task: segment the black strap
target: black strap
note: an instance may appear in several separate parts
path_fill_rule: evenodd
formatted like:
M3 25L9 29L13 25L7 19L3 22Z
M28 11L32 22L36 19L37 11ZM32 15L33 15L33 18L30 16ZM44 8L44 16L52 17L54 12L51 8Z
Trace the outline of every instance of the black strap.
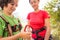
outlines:
M12 26L11 27L13 32L20 31L22 29L22 25L21 24ZM18 28L15 27L17 26Z
M8 25L9 23L5 18L0 15L1 19L2 18Z
M3 36L5 31L8 31L10 37L13 34L11 33L12 31L9 22L1 14L0 16L5 21L7 27L4 29ZM5 30L6 28L7 30ZM10 31L11 31L11 32Z
M35 33L37 37L37 38L33 40L38 40L38 38L41 38L41 40L45 40L44 39L42 36L38 35L38 33L44 30L46 30L46 27L45 26L39 30L37 30L31 33ZM53 40L53 38L51 34L50 35L49 40Z
M44 39L42 36L38 35L38 33L44 30L46 30L45 26L40 29L35 31L32 31L33 35L35 33L37 37L35 40L38 40L36 39L41 38L41 40L45 40Z
M35 33L38 33L44 30L45 30L45 26L40 29L35 31L37 32Z
M34 30L33 28L32 33L38 33L44 30L46 30L45 26L41 28L38 30Z
M19 30L21 30L22 29L22 25L20 23L19 25Z

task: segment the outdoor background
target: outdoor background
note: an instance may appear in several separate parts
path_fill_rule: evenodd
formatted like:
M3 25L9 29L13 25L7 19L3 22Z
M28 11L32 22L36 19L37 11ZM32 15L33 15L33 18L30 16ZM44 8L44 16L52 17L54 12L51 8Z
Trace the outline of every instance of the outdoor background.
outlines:
M50 19L51 27L51 33L52 35L54 40L60 40L60 0L40 0L39 9L43 10L47 10L49 13L51 17ZM26 18L29 12L33 11L33 9L29 3L29 0L19 0L18 6L16 10L13 15L18 18L20 18L21 24L22 22L23 28L27 23L27 19Z
M53 37L53 40L60 40L60 0L40 0L39 7L39 9L48 11L51 17L50 20L51 29L51 33ZM13 15L17 18L19 18L21 23L23 27L24 28L27 23L27 18L26 18L29 12L34 11L30 4L29 5L29 0L19 0L18 5L18 7L16 9L13 13ZM0 11L1 11L1 10L0 9Z

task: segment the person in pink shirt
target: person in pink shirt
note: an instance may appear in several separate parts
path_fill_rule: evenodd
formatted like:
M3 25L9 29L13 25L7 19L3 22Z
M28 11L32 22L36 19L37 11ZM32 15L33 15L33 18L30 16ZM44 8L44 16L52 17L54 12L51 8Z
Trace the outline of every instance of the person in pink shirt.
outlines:
M39 1L41 0L29 0L29 2L33 8L34 10L34 11L29 13L27 17L28 21L28 27L29 25L32 29L32 38L35 40L49 40L50 34L50 20L49 22L50 16L47 11L41 10L37 7L39 7Z

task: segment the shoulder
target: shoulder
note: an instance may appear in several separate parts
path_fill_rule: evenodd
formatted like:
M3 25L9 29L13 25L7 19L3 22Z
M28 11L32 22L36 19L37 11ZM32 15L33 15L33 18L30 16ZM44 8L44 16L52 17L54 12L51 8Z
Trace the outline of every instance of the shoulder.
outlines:
M5 22L3 18L3 14L0 14L0 20L1 24L4 24Z
M33 14L35 12L33 11L34 12L30 12L27 14Z
M46 10L40 10L40 12L44 13L48 13L47 12Z
M0 22L5 23L5 21L3 20L1 16L0 17Z
M4 29L6 24L4 20L0 17L0 24L1 28L3 28Z
M43 15L47 15L45 14L49 15L49 12L45 10L40 10L40 11Z

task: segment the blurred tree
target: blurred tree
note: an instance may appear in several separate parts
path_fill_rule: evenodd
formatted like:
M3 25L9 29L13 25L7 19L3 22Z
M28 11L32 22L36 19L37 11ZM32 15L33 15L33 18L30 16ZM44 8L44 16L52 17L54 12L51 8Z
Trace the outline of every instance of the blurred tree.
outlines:
M50 19L51 25L51 29L52 29L51 33L53 34L54 40L60 40L60 0L52 0L52 1L47 3L44 8L46 10L50 13L51 17Z

